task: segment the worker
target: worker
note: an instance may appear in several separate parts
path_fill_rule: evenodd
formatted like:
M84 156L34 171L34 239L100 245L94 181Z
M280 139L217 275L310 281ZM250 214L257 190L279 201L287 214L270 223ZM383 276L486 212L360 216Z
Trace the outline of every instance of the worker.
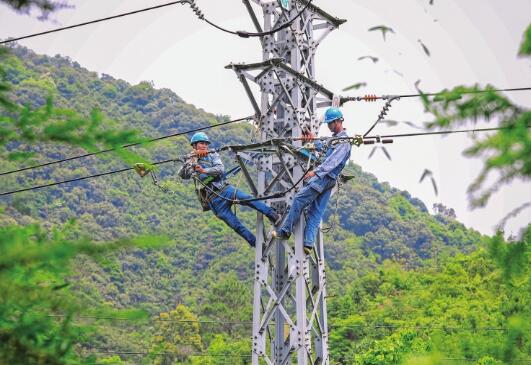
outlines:
M236 215L232 212L231 208L235 200L244 202L238 203L252 208L263 214L274 224L280 223L280 216L269 206L259 200L251 201L244 201L253 198L253 197L237 189L233 186L227 183L224 174L224 166L218 153L214 152L209 152L208 148L210 141L208 137L205 133L199 132L192 136L190 143L193 149L192 153L193 157L183 165L179 172L179 176L184 179L189 179L193 177L196 183L196 192L202 205L204 211L211 210L214 214L248 242L253 248L256 244L256 237L241 222Z
M291 207L280 227L273 230L270 234L271 238L287 240L293 231L293 227L303 212L307 207L306 223L303 242L304 248L304 252L307 254L311 253L316 237L319 226L324 213L332 191L342 171L349 159L351 151L351 146L346 132L343 126L343 115L340 109L335 107L331 107L326 110L324 117L324 122L333 134L333 138L339 138L326 151L323 157L324 161L315 168L307 172L303 177L306 184L294 197ZM307 135L304 137L308 140L314 137Z

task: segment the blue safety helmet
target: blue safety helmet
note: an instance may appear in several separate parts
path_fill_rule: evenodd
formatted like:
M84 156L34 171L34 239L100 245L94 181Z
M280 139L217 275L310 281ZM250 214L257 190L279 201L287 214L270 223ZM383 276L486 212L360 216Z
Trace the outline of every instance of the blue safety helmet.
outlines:
M326 111L324 115L324 122L328 124L334 121L339 119L343 120L343 115L339 108L333 107L329 107Z
M190 141L190 144L193 145L198 142L205 142L209 144L211 143L208 137L205 133L201 132L198 132L193 135Z

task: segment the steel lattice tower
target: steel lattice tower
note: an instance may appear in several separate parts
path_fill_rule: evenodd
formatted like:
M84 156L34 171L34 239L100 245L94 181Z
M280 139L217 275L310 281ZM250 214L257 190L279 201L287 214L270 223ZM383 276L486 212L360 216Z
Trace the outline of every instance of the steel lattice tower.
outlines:
M302 131L306 129L317 133L320 123L315 109L332 105L333 94L315 81L315 52L321 41L344 21L330 15L311 3L302 14L288 28L260 38L263 50L263 62L252 64L232 64L226 67L233 69L242 83L255 111L255 123L259 133L259 143L244 150L234 151L249 186L255 196L259 197L288 189L298 182L306 169L304 162L288 149L282 148L273 141L288 137L300 137ZM267 240L262 215L258 215L256 229L257 242L255 255L252 351L252 365L264 364L277 365L291 364L296 357L298 365L329 364L326 298L326 280L322 234L319 230L314 252L306 257L303 251L304 216L295 227L293 247L288 241ZM243 0L258 33L275 29L297 16L307 4L308 0L281 1L277 0ZM280 212L286 212L293 198L295 189L288 194L267 201ZM245 159L253 164L257 171L257 184L247 169ZM254 10L260 7L263 13L263 28ZM260 89L260 99L255 98L252 87L254 83ZM292 141L293 150L301 145L301 141Z

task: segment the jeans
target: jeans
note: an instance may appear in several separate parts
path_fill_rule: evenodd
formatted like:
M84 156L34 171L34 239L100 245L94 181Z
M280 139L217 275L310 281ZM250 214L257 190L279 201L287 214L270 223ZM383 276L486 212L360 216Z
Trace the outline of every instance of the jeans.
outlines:
M230 227L243 238L252 246L254 247L256 243L256 238L241 222L231 209L233 202L224 199L235 200L233 199L242 200L252 199L253 197L237 189L231 185L228 185L224 190L218 193L221 197L217 196L208 203L213 213ZM265 215L270 219L274 219L276 216L276 212L270 207L261 201L253 201L251 202L240 203L242 205L250 207Z
M293 226L300 216L303 210L307 207L306 224L304 232L304 246L309 247L313 247L320 222L323 216L333 188L336 184L336 180L327 175L322 177L314 176L295 196L291 208L281 227L278 229L283 235L288 236L293 232Z

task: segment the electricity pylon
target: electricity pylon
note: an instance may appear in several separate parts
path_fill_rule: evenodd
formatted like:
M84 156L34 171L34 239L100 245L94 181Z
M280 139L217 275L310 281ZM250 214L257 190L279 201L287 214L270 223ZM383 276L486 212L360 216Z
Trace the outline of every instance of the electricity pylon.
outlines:
M287 28L260 38L263 50L262 62L250 64L230 64L227 68L233 69L242 83L255 111L255 120L260 142L235 152L249 187L257 197L270 196L277 192L285 191L296 184L297 188L287 194L267 200L278 212L286 213L295 193L302 185L301 178L308 166L296 152L302 143L294 138L300 137L304 130L312 131L317 134L320 122L316 112L317 108L332 105L333 94L315 81L315 55L317 47L326 36L345 21L334 17L312 4L305 8L309 0L242 0L258 32L266 32L276 29L295 17L305 9ZM303 249L304 216L295 227L293 246L287 241L267 240L262 215L257 218L256 235L257 239L254 272L253 328L252 343L252 364L285 365L296 361L297 365L329 364L326 298L326 278L322 232L319 230L314 252L306 256ZM257 180L256 184L247 168L249 161L256 168ZM256 84L261 92L259 102L253 91ZM258 21L257 8L262 10L263 22ZM291 141L288 146L277 141Z

